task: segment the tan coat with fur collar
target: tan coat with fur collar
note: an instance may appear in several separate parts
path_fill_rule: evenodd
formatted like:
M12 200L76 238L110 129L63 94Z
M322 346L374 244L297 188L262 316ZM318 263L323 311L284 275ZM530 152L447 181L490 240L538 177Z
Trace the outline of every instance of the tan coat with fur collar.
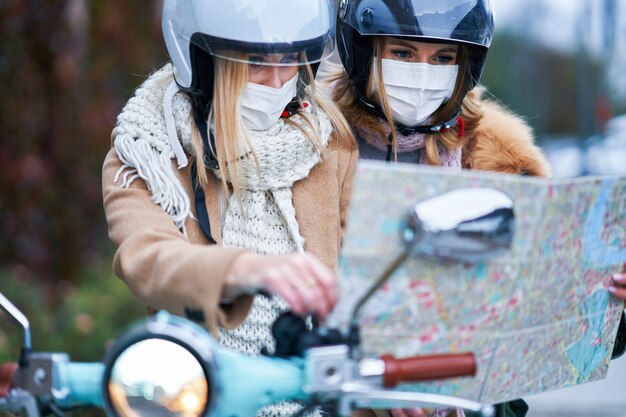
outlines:
M522 119L497 102L483 98L484 90L481 86L469 92L473 102L477 104L482 116L470 123L471 128L458 140L462 142L462 168L550 178L551 174L549 163L541 151L534 143L534 137L531 127ZM331 83L330 89L350 125L361 127L368 131L386 135L387 127L382 127L378 117L366 111L358 104L353 96L338 97L338 91L350 92L349 81L345 76L330 75L323 83ZM387 410L360 409L354 412L351 417L390 417L391 413ZM459 415L456 410L451 409L449 417ZM433 410L424 410L429 415Z

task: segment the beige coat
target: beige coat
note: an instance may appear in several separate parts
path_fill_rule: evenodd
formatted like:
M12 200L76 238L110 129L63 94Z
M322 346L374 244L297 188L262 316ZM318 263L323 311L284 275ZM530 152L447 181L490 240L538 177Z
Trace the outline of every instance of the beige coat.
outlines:
M183 316L185 308L203 308L207 328L216 334L218 327L234 328L245 319L252 301L252 296L242 296L229 305L219 304L225 276L233 260L243 251L221 247L220 220L218 205L218 190L220 186L217 180L204 189L212 233L218 244L210 245L196 220L188 218L185 224L188 236L184 237L161 207L151 201L151 195L142 179L135 180L129 189L114 183L114 176L122 164L113 148L106 157L103 167L103 190L104 208L111 239L115 245L114 270L126 283L137 297L153 309L164 309ZM331 137L329 148L322 161L312 169L308 177L295 183L293 187L293 202L301 233L305 240L305 248L332 269L336 268L339 252L342 232L346 219L353 172L358 156L356 148L340 144ZM193 203L190 167L176 171L178 177ZM192 213L196 214L192 203Z

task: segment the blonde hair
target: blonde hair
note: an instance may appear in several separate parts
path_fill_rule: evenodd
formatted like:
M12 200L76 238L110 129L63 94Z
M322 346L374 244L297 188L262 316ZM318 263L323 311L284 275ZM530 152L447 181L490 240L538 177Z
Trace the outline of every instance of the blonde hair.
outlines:
M470 136L477 126L482 116L477 95L469 94L471 86L471 74L468 62L469 49L460 44L457 59L459 67L455 88L451 98L432 114L432 124L442 123L450 119L457 110L457 104L462 96L461 110L465 127L465 137ZM382 58L385 41L383 36L374 36L372 42L373 52L368 83L365 92L366 98L379 104L389 124L394 160L397 160L397 134L394 120L386 95L382 74ZM335 82L336 86L333 93L334 98L346 117L354 124L369 118L369 113L363 111L356 98L355 87L352 82L346 82L346 74L343 72L332 77L329 82ZM464 140L453 128L444 132L425 134L425 151L427 160L430 165L440 165L438 144L450 150L463 146Z
M239 53L232 53L229 59L215 57L214 90L212 103L206 126L212 126L215 138L215 149L211 150L217 157L223 190L230 192L227 177L235 194L240 197L240 180L237 174L238 157L244 143L250 149L256 162L257 157L254 149L250 142L248 132L239 111L238 98L248 81L248 66L245 62L246 55ZM318 106L327 114L333 127L333 138L340 143L356 148L356 143L349 126L336 104L319 88L315 88L314 76L309 64L302 64L299 69L299 77L297 87L297 101L310 100L312 107L311 117L299 112L298 114L310 129L306 129L296 121L286 118L285 122L298 128L308 137L317 151L323 154L316 114ZM204 146L197 126L192 130L193 144L196 160L199 184L203 186L208 184L209 178L204 161Z

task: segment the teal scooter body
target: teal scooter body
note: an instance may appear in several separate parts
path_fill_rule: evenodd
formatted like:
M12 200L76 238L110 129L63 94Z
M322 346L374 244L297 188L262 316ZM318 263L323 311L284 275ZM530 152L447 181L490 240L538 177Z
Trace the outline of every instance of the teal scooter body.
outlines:
M229 351L218 347L215 352L219 367L218 393L215 408L211 415L216 416L248 417L255 415L259 408L287 399L304 399L305 395L302 389L304 385L304 377L303 365L301 361L260 357L247 357L235 352Z
M80 405L89 405L101 408L103 407L102 389L104 368L104 364L97 363L59 362L54 364L55 370L53 373L54 377L53 386L54 387L53 394L58 397L56 403L62 408L68 408Z
M102 397L105 408L112 412L114 407L108 397L107 385L115 366L128 348L144 342L151 343L155 340L172 342L188 351L201 366L207 383L208 391L207 405L203 415L209 417L251 417L261 408L273 403L291 399L305 399L303 388L306 384L303 359L299 358L288 359L260 356L249 356L224 347L204 328L188 320L161 310L154 316L135 325L113 345L104 362L104 370L101 377ZM99 400L91 392L90 402ZM158 342L150 345L158 350Z

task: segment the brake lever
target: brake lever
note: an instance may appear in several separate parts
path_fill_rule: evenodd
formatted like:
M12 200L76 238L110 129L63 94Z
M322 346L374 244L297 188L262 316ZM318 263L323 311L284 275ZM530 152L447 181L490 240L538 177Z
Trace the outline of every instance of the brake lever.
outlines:
M24 411L27 417L40 417L39 409L35 397L30 393L24 390L17 388L12 388L4 397L0 397L0 410L6 410L16 415L20 415Z
M493 417L495 414L495 408L491 405L484 405L480 403L455 397L437 394L402 391L373 390L366 385L355 383L347 383L342 388L342 395L339 396L338 403L338 407L339 415L348 416L354 408L360 408L385 409L394 408L437 407L449 407L460 408L477 413L483 417Z

